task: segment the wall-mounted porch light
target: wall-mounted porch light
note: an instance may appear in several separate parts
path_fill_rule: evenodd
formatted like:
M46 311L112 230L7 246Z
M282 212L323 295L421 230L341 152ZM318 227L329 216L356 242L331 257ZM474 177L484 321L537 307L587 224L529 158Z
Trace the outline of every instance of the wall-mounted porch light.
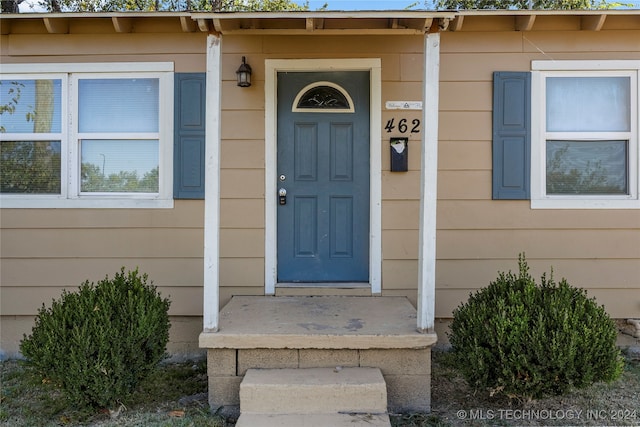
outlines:
M237 86L244 87L251 87L251 77L252 71L250 66L246 63L244 55L242 58L242 63L236 72L237 76Z

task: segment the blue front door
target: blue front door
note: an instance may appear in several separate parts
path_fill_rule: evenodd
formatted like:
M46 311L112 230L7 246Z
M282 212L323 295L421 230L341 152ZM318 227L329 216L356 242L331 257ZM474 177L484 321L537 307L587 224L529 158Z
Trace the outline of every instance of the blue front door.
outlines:
M369 282L369 119L369 72L278 72L278 121L278 190L285 196L273 195L279 199L277 224L278 236L278 282Z

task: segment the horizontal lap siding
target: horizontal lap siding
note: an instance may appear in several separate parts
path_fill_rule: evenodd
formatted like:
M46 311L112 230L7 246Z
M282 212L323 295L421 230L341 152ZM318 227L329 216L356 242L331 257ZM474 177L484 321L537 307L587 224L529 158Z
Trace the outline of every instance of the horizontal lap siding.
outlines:
M204 202L200 200L176 200L173 209L1 209L0 214L0 312L9 325L15 325L11 317L30 319L43 304L49 305L52 299L59 297L63 289L73 290L86 280L95 282L114 275L122 266L147 273L162 295L171 299L170 316L202 316ZM204 72L206 64L206 33L182 33L178 24L170 34L166 21L146 20L137 25L134 32L126 34L114 34L113 25L100 26L104 21L70 19L69 34L46 34L44 27L41 34L12 34L0 36L0 63L20 63L151 62L173 62L175 72ZM13 352L18 348L3 337L2 348ZM182 339L197 342L197 334Z
M547 32L496 32L465 19L464 31L442 33L441 49L438 200L437 222L436 317L450 317L454 308L467 299L470 293L488 285L500 271L517 271L517 254L525 252L533 276L537 279L552 268L556 279L565 278L573 285L585 288L614 318L637 317L640 312L640 213L636 210L531 210L529 201L491 200L492 75L493 71L529 71L533 60L590 59L640 59L640 32L627 30L607 32L559 32L575 28L575 18L550 20L538 19L536 25L556 26L559 31ZM403 271L409 267L407 258L385 261L385 272ZM392 246L402 250L402 240L410 237L401 231ZM493 24L493 30L513 24L498 18ZM410 270L410 276L417 276L417 271Z
M123 266L128 270L138 268L141 273L147 273L162 294L172 298L170 315L200 315L203 272L203 201L175 201L175 209L143 210L59 209L55 210L15 209L1 211L0 250L2 255L0 273L3 315L33 315L42 303L50 303L51 299L59 296L62 288L73 289L86 280L95 282L114 275Z

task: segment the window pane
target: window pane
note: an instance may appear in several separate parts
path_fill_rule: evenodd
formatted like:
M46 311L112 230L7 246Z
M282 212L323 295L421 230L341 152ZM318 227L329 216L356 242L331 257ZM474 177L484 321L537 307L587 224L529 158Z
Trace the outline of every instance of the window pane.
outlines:
M159 79L81 79L79 83L79 132L158 132L159 126Z
M546 81L546 109L547 131L553 132L588 131L630 131L630 78L626 77L548 77Z
M300 109L349 109L350 107L348 100L338 89L328 86L317 86L307 91L300 99L296 107Z
M0 114L1 119L0 132L7 133L61 133L61 80L0 80Z
M0 192L5 193L26 194L60 194L61 188L61 141L2 141L0 145Z
M546 158L547 183L546 188L547 194L574 194L578 195L599 194L628 194L627 148L628 142L620 141L547 141Z
M159 189L158 179L159 165L159 144L157 140L82 140L81 145L81 192L132 192L157 193Z

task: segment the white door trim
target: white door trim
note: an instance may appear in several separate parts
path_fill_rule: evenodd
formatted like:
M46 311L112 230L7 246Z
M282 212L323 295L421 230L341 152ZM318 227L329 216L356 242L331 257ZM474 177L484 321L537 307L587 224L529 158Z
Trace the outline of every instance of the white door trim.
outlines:
M370 71L370 240L369 278L373 295L381 294L382 255L381 178L381 62L380 58L359 58L355 59L265 59L265 294L274 295L277 282L277 113L277 72L282 71Z

